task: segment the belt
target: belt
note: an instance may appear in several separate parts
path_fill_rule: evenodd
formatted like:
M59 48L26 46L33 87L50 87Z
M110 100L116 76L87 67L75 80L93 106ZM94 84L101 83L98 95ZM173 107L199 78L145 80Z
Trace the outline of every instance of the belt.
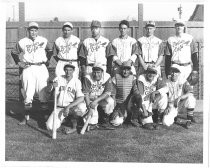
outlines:
M75 59L70 59L72 60L67 59L63 59L58 57L59 60L67 62L77 62L79 60Z
M186 66L191 64L191 62L185 63L179 63L172 61L172 64L176 64L180 66Z
M95 63L90 63L86 65L88 66L92 66L93 68L94 64ZM106 64L101 64L102 66L106 66Z
M47 62L36 62L38 63L25 62L26 65L39 65L39 66L46 63Z
M153 61L151 62L146 62L144 63L155 64L155 62Z
M66 108L63 106L56 106L60 108Z

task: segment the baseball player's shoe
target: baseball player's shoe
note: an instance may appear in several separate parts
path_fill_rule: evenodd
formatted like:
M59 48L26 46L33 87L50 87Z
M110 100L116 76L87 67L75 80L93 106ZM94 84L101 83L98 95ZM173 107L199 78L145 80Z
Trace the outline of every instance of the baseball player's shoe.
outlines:
M87 131L90 131L95 130L99 128L97 124L88 124Z
M155 128L153 123L147 123L142 126L142 127L149 130L152 130L157 129Z
M188 129L192 127L192 125L191 121L187 121L185 125L186 128Z
M197 123L197 122L194 117L195 116L187 116L187 119L191 121L193 123Z
M67 126L64 130L64 132L66 135L71 134L77 131L77 129L75 128L67 128Z
M24 118L20 123L19 121L18 125L26 125L27 124L27 120Z
M134 127L139 127L143 125L139 123L137 119L132 120L130 121L131 123Z

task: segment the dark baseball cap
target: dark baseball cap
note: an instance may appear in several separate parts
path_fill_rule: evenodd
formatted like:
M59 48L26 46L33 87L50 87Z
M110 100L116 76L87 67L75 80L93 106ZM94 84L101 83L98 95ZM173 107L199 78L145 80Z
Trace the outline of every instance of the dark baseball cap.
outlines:
M146 72L154 74L157 74L157 70L151 67L148 67L146 71Z
M145 28L146 27L155 27L155 22L153 21L150 21L146 22Z
M101 23L99 21L95 20L94 19L91 23L91 27L101 27Z
M75 66L71 64L66 64L64 67L64 71L65 69L65 68L69 67L75 69Z
M122 63L121 68L124 69L131 69L131 63L130 63L127 61L126 61Z

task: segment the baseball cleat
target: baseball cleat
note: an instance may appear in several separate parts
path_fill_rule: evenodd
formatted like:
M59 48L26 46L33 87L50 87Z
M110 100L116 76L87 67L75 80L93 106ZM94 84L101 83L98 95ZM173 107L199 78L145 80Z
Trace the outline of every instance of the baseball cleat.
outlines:
M20 123L19 121L18 125L26 125L27 124L27 120L24 118Z
M192 127L192 125L191 121L187 121L185 125L186 128L188 129Z

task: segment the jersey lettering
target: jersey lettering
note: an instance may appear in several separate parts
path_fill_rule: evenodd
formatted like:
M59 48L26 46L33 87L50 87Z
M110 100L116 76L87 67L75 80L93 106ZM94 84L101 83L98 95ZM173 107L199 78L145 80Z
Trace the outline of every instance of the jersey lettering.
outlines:
M61 45L60 48L60 52L63 54L69 53L69 51L70 51L72 47L76 47L77 43L77 42L73 44L71 43L73 42L70 43L66 45Z
M106 46L106 42L102 43L101 42L100 40L99 42L95 43L90 43L90 48L91 52L98 51L98 50L100 47L101 46L105 48Z
M43 46L44 42L41 43L37 42L35 43L34 43L30 45L26 45L26 46L28 53L35 52L37 52L35 51L39 48L43 48Z

